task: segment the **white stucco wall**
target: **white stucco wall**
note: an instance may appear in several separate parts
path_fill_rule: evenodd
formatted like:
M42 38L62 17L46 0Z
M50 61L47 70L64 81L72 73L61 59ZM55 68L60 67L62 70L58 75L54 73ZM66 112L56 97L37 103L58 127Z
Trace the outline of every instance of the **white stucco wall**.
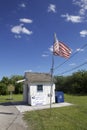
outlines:
M37 84L32 84L30 87L28 95L28 104L33 105L31 106L38 105L43 105L50 104L50 84L42 84L40 85L43 85L43 91L41 92L37 92L37 85L38 85L41 83ZM55 84L53 84L52 91L52 103L55 103Z

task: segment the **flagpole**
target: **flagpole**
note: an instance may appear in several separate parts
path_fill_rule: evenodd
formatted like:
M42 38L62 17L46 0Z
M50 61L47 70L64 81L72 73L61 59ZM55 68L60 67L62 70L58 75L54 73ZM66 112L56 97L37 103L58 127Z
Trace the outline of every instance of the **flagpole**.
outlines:
M51 81L50 94L50 116L51 114L52 100L52 98L53 94L52 96L53 92L52 93L53 90L53 81L54 67L54 55L59 56L66 58L69 58L71 53L71 49L63 43L58 41L57 36L56 38L56 33L54 33L54 41L53 46L52 59L51 73Z
M51 82L50 95L50 110L52 106L52 93L53 81L53 77L54 65L54 57L52 53L52 61L51 74Z
M51 114L52 102L52 101L53 91L52 93L53 89L52 90L53 86L53 79L54 67L54 56L52 51L52 60L51 73L51 81L50 94L50 116ZM54 35L55 35L55 34L54 33ZM54 43L53 42L53 44L54 44Z

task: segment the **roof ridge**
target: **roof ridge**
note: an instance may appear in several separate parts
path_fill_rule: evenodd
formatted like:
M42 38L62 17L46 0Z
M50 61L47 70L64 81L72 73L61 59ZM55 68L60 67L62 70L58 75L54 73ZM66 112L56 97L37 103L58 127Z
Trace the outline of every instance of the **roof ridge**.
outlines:
M25 74L25 79L26 77L28 81L33 83L36 82L50 82L51 80L51 75L49 73L45 73L33 72L28 72L26 73Z

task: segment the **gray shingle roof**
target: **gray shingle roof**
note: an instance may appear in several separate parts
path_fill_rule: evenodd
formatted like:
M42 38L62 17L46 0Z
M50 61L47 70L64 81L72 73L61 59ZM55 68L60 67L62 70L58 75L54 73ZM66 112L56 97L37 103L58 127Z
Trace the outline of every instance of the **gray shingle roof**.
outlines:
M30 83L35 83L39 82L50 83L51 81L51 75L48 73L39 73L35 72L37 73L27 72L25 74L25 79Z

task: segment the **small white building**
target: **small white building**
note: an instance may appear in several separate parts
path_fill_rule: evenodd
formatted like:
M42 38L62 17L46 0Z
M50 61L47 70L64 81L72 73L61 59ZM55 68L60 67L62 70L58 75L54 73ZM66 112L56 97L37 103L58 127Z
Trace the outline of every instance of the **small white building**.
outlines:
M28 103L28 104L32 106L39 105L43 105L50 104L50 97L51 81L51 75L47 73L39 73L25 72L25 78L23 90L23 100ZM55 84L53 84L52 87L52 103L55 103Z

